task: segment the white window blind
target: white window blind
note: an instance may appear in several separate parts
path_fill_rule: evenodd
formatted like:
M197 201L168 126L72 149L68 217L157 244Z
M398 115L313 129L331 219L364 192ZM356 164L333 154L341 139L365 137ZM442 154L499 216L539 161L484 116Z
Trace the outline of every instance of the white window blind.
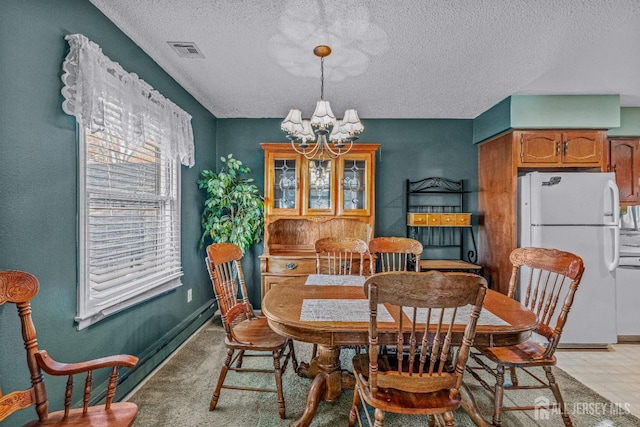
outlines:
M185 121L178 108L134 76L127 73L101 54L98 47L81 36L67 36L73 49L69 54L79 67L71 69L65 60L66 103L63 108L77 117L80 130L79 147L79 278L77 323L81 329L111 314L179 286L182 274L180 240L180 166L177 157L192 165L193 141L180 141L184 135L191 136L190 117L186 113L188 129L184 129ZM88 49L84 57L100 55L91 65L91 78L96 76L96 64L105 65L99 91L86 89L94 81L76 84L83 80L82 53L76 49ZM93 99L77 98L80 91Z

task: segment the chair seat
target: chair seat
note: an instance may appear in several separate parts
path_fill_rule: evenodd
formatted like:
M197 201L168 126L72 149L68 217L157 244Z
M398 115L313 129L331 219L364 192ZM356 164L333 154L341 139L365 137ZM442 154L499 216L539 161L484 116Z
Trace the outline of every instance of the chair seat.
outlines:
M428 393L421 393L405 392L400 390L389 388L378 388L376 398L370 393L370 389L363 384L360 384L361 396L369 405L384 409L384 411L408 414L434 414L456 410L460 406L461 400L460 393L453 400L449 396L449 389ZM356 354L352 361L356 381L361 382L360 374L366 380L368 380L369 367L369 359L368 354ZM379 361L379 372L385 372L384 365L398 366L393 361L389 364L388 356L381 355L378 359ZM385 356L387 360L381 360Z
M245 349L261 351L272 351L283 347L286 342L286 338L274 332L270 327L266 317L259 317L249 320L245 320L240 322L233 326L233 333L236 339L241 342L236 342L225 339L227 346L237 349Z
M543 357L547 349L535 341L529 340L517 345L493 347L475 347L479 350L493 361L506 366L531 366L556 365L556 360L555 356L547 357Z
M93 406L88 408L88 412L85 415L82 408L74 409L71 410L68 417L64 418L64 411L60 411L49 414L47 421L41 422L37 420L28 423L23 427L50 426L99 426L128 427L132 425L137 415L138 411L137 405L131 402L119 402L112 404L110 409L106 411L104 405Z

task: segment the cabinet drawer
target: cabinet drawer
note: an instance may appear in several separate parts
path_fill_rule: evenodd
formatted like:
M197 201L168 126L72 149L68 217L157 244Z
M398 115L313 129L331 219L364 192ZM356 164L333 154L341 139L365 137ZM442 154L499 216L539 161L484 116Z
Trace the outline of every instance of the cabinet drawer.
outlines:
M442 224L442 214L437 214L429 213L431 214L427 214L427 224L430 226L438 226Z
M272 257L267 260L266 267L266 272L269 273L292 274L314 274L316 270L316 262L315 258L302 259L298 258L294 259L290 258L284 258Z
M410 226L425 226L427 223L427 214L425 213L408 213L407 216L407 224Z
M471 214L469 213L457 213L456 216L456 225L461 226L466 226L470 225L471 219Z
M456 214L451 213L447 213L445 214L441 214L441 225L444 226L455 226L456 224Z

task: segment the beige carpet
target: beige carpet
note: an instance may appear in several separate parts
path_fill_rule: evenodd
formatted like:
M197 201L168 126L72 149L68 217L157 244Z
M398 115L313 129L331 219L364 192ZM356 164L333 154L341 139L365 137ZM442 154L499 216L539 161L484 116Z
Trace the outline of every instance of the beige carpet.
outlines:
M311 381L297 376L290 368L283 377L287 419L281 420L278 415L278 407L275 393L258 393L223 389L216 411L208 411L210 399L226 352L224 345L224 333L219 320L210 322L143 386L128 399L138 404L140 409L134 427L195 426L255 427L289 426L302 415ZM559 369L554 369L575 426L589 427L640 426L640 420L618 409L610 402ZM321 402L311 426L346 426L353 392L345 391L336 403ZM503 426L563 426L560 415L551 414L549 420L537 420L533 411L504 414ZM491 419L491 396L483 389L475 384L473 378L467 375L467 381L485 417ZM385 426L396 426L409 427L426 425L425 417L387 414ZM268 374L239 374L230 372L226 381L233 379L238 383L249 377L253 385L274 386L273 376ZM541 395L552 397L540 391L513 391L512 395L518 392L518 403L530 405ZM310 345L295 342L299 360L309 360ZM461 409L455 412L456 426L470 426L474 425ZM350 368L351 350L342 351L342 368ZM252 358L252 364L271 365L271 358Z

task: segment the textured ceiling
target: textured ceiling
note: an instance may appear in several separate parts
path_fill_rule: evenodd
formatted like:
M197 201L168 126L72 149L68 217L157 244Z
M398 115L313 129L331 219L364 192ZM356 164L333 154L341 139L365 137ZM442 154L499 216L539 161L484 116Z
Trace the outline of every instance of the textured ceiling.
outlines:
M323 0L90 0L111 20L212 113L219 118L251 118L284 117L291 107L301 108L304 117L310 116L320 95L320 61L312 52L315 45L328 44L334 52L325 59L325 99L330 101L335 114L340 117L346 108L356 108L362 118L473 118L508 96L515 94L620 94L622 106L640 106L640 0ZM194 42L205 58L179 58L167 41Z

